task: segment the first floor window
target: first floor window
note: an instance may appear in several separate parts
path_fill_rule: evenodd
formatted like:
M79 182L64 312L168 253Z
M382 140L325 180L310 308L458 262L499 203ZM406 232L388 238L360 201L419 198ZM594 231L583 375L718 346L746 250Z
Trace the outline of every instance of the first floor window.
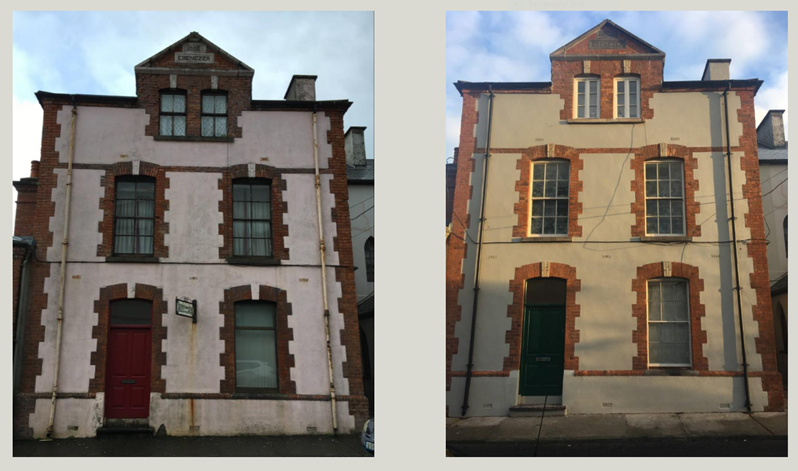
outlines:
M250 256L271 257L273 253L271 218L271 185L268 180L252 179L241 179L233 182L233 256Z
M681 162L665 161L663 162L649 162L645 164L646 231L650 235L685 235L683 166Z
M599 79L587 78L581 78L576 80L577 96L577 118L600 118L600 102L599 98L600 94L600 83Z
M648 328L649 350L649 364L656 366L691 366L690 342L689 291L687 280L653 280L648 282Z
M616 116L619 118L639 118L639 79L635 78L620 78L616 80Z
M530 234L541 235L557 235L568 236L569 188L569 162L548 161L533 163L531 199L531 209Z
M235 303L235 354L236 390L278 390L276 327L276 304L269 302L243 302Z
M117 180L116 185L114 241L114 254L132 254L149 255L153 254L155 194L155 181L150 178L139 177L137 178L121 178Z

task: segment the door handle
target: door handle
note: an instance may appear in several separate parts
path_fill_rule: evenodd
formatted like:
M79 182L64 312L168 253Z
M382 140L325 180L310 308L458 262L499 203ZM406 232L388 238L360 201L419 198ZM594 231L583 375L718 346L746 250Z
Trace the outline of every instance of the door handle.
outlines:
M135 384L136 382L136 380L130 379L126 380L121 380L121 383L124 384Z

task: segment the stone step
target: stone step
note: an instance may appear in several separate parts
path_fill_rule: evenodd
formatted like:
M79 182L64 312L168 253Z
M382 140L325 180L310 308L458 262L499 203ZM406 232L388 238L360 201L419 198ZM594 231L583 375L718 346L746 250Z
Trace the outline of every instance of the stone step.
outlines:
M529 404L525 405L521 405L510 407L510 417L540 417L542 416L547 417L566 416L566 406L562 405L555 405L547 404L545 407L545 415L544 412L544 408L543 404Z
M148 419L106 419L105 425L97 429L97 438L124 436L122 437L137 436L154 436L154 429L148 423Z

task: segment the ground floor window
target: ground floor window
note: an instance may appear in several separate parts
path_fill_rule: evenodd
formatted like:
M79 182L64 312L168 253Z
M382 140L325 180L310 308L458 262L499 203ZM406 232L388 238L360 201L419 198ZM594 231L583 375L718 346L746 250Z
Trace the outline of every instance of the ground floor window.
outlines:
M262 392L278 390L277 362L276 304L271 302L247 302L235 303L235 352L236 390L244 392Z
M665 279L667 280L652 280L648 282L648 316L649 366L672 366L687 367L691 366L690 336L689 291L688 282L684 280Z

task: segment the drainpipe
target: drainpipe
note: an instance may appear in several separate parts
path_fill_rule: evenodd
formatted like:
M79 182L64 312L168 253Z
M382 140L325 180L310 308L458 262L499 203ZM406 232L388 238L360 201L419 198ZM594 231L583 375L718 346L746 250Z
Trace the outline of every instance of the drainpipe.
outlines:
M18 308L16 324L17 328L16 335L14 342L13 375L13 387L14 393L18 393L21 376L21 367L22 355L25 327L27 320L27 307L29 292L29 285L30 271L28 264L35 249L35 241L31 243L25 243L25 248L26 252L21 265L20 282L18 300Z
M317 114L315 104L312 117L314 150L315 178L316 201L319 232L319 249L321 261L322 290L326 336L326 345L331 403L333 432L337 435L337 413L333 366L331 350L330 331L330 318L328 302L326 270L326 252L324 238L321 203L321 190L318 151L317 124Z
M728 93L730 89L730 82L727 81L726 88L723 93L724 99L724 105L727 155L731 218L732 236L733 244L735 277L737 296L737 304L739 319L740 335L742 355L742 363L744 375L745 393L745 405L747 412L751 413L751 407L749 389L749 384L748 365L746 355L745 340L741 299L741 290L739 274L738 251L736 229L736 221L733 192L732 167L732 159L730 147L729 121L728 114Z
M490 149L490 145L493 96L492 88L489 84L489 107L488 111L486 147L483 164L482 195L480 207L479 229L478 233L475 274L473 303L468 358L464 396L461 415L464 417L469 407L468 402L473 364L473 356L478 299L479 295L479 281L482 239L484 223L484 214L486 194L488 167L488 161Z
M47 433L47 439L52 438L56 405L56 398L57 394L61 344L62 340L64 295L66 281L65 277L67 256L70 214L70 208L72 181L72 168L74 153L74 148L75 128L77 116L77 108L75 104L75 99L73 94L72 99L72 114L71 121L67 175L64 217L64 228L61 254L57 326L53 383L50 412Z

